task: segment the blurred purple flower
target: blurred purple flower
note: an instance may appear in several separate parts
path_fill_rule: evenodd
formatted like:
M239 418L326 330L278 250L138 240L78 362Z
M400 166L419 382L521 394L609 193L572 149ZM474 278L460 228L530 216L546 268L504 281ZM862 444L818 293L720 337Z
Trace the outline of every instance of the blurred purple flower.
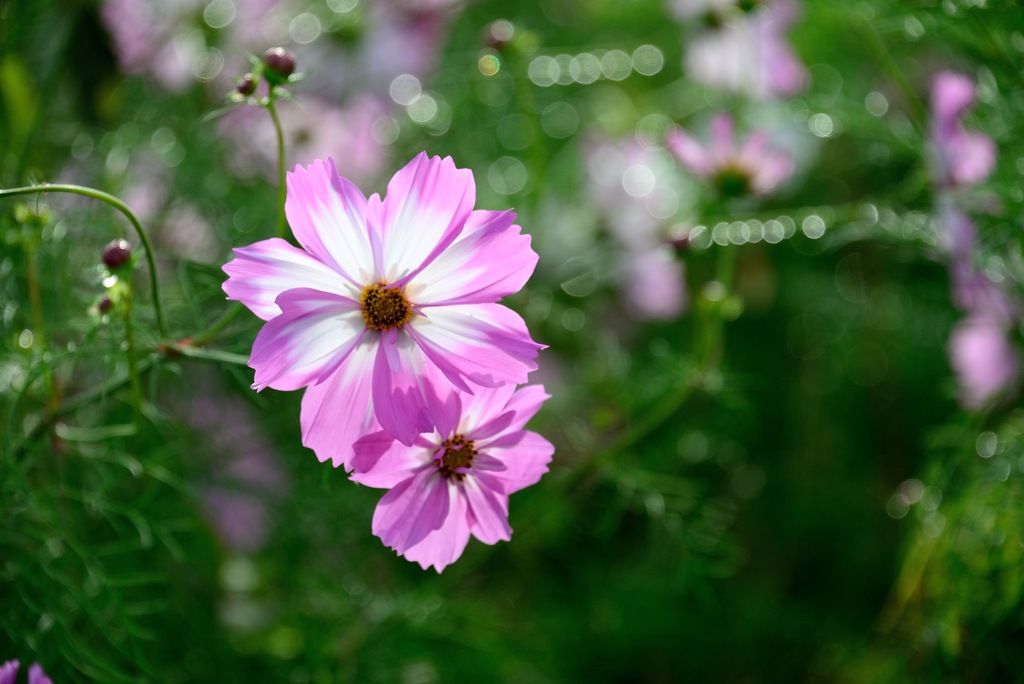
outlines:
M951 334L949 344L950 361L959 381L961 403L968 409L979 409L1008 392L1017 382L1020 372L1020 365L1017 352L1009 338L1010 331L1005 321L981 312L969 315L957 323Z
M209 468L206 482L201 487L203 507L214 529L229 549L240 552L255 552L264 545L270 530L272 508L290 489L289 479L278 463L275 449L261 430L248 406L240 399L225 393L224 388L208 377L190 378L191 395L179 401L185 422L200 434L204 460Z
M632 252L626 255L624 281L625 295L634 308L635 317L650 320L670 320L680 315L688 306L688 297L685 285L684 266L666 245L645 250Z
M667 133L668 149L673 153L682 166L707 182L721 195L727 197L741 197L749 194L766 195L773 191L793 173L793 162L789 155L771 150L767 133L759 131L753 133L737 147L732 117L726 114L718 114L711 123L711 140L707 146L703 145L681 128L675 127Z
M522 429L549 396L536 384L516 391L512 385L494 389L480 389L473 395L453 391L443 402L435 396L431 409L435 432L419 436L411 446L404 446L382 431L366 436L355 444L353 480L367 486L390 489L379 502L373 518L373 531L386 545L425 569L432 565L438 573L461 556L471 534L486 544L509 540L512 531L508 523L509 494L536 483L547 470L555 447L539 434Z
M20 665L19 661L15 660L10 660L0 665L0 684L14 684Z
M14 684L21 664L16 660L11 660L0 665L0 684ZM28 684L52 684L52 680L48 677L39 663L35 662L30 666L28 674Z
M100 7L100 15L111 36L115 53L122 68L128 73L136 75L152 75L162 87L174 91L182 91L195 81L193 65L206 51L205 39L201 30L189 20L203 8L206 0L184 0L177 2L164 2L160 0L105 0Z
M374 131L377 125L387 120L388 104L374 97L363 96L341 107L316 98L304 98L298 102L282 107L280 116L286 143L287 167L291 168L298 164L308 164L317 159L332 157L341 161L345 176L360 184L371 182L379 176L389 156L388 147L374 139ZM243 108L223 117L220 126L221 133L232 142L234 150L229 162L233 171L242 178L259 171L268 181L277 182L276 135L265 112L255 108Z
M934 165L937 185L942 188L974 185L988 177L995 165L996 149L993 140L984 134L966 131L962 125L962 117L973 104L975 97L974 83L966 76L947 71L937 74L932 81L931 98L932 116L931 139L935 155Z
M589 171L591 199L604 218L611 235L622 247L616 272L632 317L643 320L669 320L684 312L688 302L683 266L666 244L665 221L678 207L679 199L675 183L664 183L664 175L675 172L665 154L647 148L635 139L612 141L602 136L590 136L582 147L586 167Z
M686 71L694 81L710 86L743 93L760 100L791 96L805 87L807 71L788 43L788 31L798 18L799 8L794 0L766 0L750 8L742 8L737 0L676 0L672 6L678 16L686 19L700 14L710 27L689 41L684 61Z

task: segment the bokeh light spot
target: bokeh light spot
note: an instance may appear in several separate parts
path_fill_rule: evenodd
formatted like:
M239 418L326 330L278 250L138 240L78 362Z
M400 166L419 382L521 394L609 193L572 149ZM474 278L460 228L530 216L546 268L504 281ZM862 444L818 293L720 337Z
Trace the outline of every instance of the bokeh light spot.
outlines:
M541 87L547 87L553 85L558 79L560 70L558 64L555 59L549 56L539 56L531 61L528 70L528 75L532 82Z
M416 77L410 74L402 74L393 79L389 88L389 93L393 101L398 104L408 106L414 102L420 97L422 90L420 82Z
M652 45L643 45L634 50L632 57L632 67L639 73L643 75L650 76L660 72L664 64L664 57L662 51L658 48Z
M203 18L207 25L215 29L220 29L229 25L235 17L236 13L236 8L233 0L212 0L205 8L203 12Z
M313 14L306 12L298 15L292 19L289 25L289 34L294 41L299 44L307 44L312 42L320 35L321 29L321 24L318 18Z
M519 192L525 185L527 178L527 171L523 163L512 157L505 156L500 158L490 165L488 172L488 182L495 191L501 194L510 195Z
M572 136L578 128L579 122L579 116L575 107L565 102L556 102L545 108L541 116L541 125L546 134L554 138L562 139Z
M478 70L485 76L489 77L497 74L500 69L500 61L496 55L490 54L483 54L478 60Z
M601 59L601 70L604 75L611 80L623 80L629 76L633 67L632 60L628 54L621 50L611 50L603 55Z

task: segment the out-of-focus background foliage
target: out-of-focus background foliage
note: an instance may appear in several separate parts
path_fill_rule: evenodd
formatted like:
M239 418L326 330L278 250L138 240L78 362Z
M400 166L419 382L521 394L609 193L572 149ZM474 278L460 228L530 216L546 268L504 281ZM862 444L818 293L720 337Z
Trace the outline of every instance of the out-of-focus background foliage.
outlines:
M136 271L134 308L146 411L134 420L120 318L96 308L107 290L98 255L110 238L135 235L111 208L78 196L51 194L0 200L0 442L0 660L39 661L55 682L674 682L678 681L1007 682L1024 677L1024 418L1012 378L998 398L971 403L950 364L950 335L963 314L954 303L932 166L929 93L934 74L954 70L977 84L977 101L964 124L995 139L997 170L979 186L951 193L977 226L976 268L1014 300L1021 298L1024 133L1024 6L985 0L807 0L784 38L808 70L797 93L765 99L722 88L685 68L687 53L720 26L686 0L533 0L518 2L439 0L7 0L0 7L0 188L45 181L83 183L121 196L152 233L170 334L155 329L145 266ZM278 106L287 136L289 166L328 156L366 192L382 192L390 175L420 150L451 157L475 173L479 209L515 208L541 259L532 281L509 301L545 345L536 376L553 396L531 426L557 445L550 474L511 500L512 542L490 547L473 540L462 558L440 576L397 557L369 533L378 491L354 485L299 444L299 393L253 392L245 361L260 322L247 311L216 332L193 360L160 346L206 331L228 309L220 285L231 248L273 235L277 194L273 128L265 110L246 106L211 119L256 55L275 44L294 49L305 77ZM741 133L761 129L794 160L795 174L768 198L721 202L667 153L663 136L676 123L702 140L719 112L731 112ZM1007 329L1009 349L1019 350L1020 327Z

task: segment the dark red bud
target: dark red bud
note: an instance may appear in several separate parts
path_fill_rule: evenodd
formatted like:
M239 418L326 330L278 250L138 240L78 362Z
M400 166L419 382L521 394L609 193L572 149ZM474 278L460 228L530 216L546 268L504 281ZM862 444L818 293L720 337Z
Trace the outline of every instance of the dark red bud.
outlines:
M287 80L295 70L296 62L294 54L288 50L282 47L276 47L267 50L263 57L264 70L268 81L274 84L281 83Z
M256 79L252 73L246 73L238 82L236 88L237 92L244 96L252 95L255 92L257 85Z
M101 298L97 305L97 309L99 313L104 314L108 312L112 309L114 304L111 298L105 296Z
M108 268L113 270L122 267L130 260L132 253L131 245L124 239L112 240L103 250L102 255L102 261Z

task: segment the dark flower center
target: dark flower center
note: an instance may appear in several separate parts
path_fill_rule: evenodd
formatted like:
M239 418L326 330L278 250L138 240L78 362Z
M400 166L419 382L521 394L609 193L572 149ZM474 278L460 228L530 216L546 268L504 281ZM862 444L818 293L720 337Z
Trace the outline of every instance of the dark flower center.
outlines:
M413 311L401 288L387 288L383 282L367 286L362 292L361 301L363 318L368 328L375 330L386 330L402 326L408 322L412 316Z
M456 435L442 443L440 448L444 450L442 457L436 460L437 466L443 477L447 479L453 479L460 481L464 479L465 473L455 472L460 468L471 468L476 452L473 441L467 440L461 435Z
M715 175L714 182L715 187L721 196L726 197L741 197L750 193L751 189L751 181L750 174L743 169L731 166L722 169Z

